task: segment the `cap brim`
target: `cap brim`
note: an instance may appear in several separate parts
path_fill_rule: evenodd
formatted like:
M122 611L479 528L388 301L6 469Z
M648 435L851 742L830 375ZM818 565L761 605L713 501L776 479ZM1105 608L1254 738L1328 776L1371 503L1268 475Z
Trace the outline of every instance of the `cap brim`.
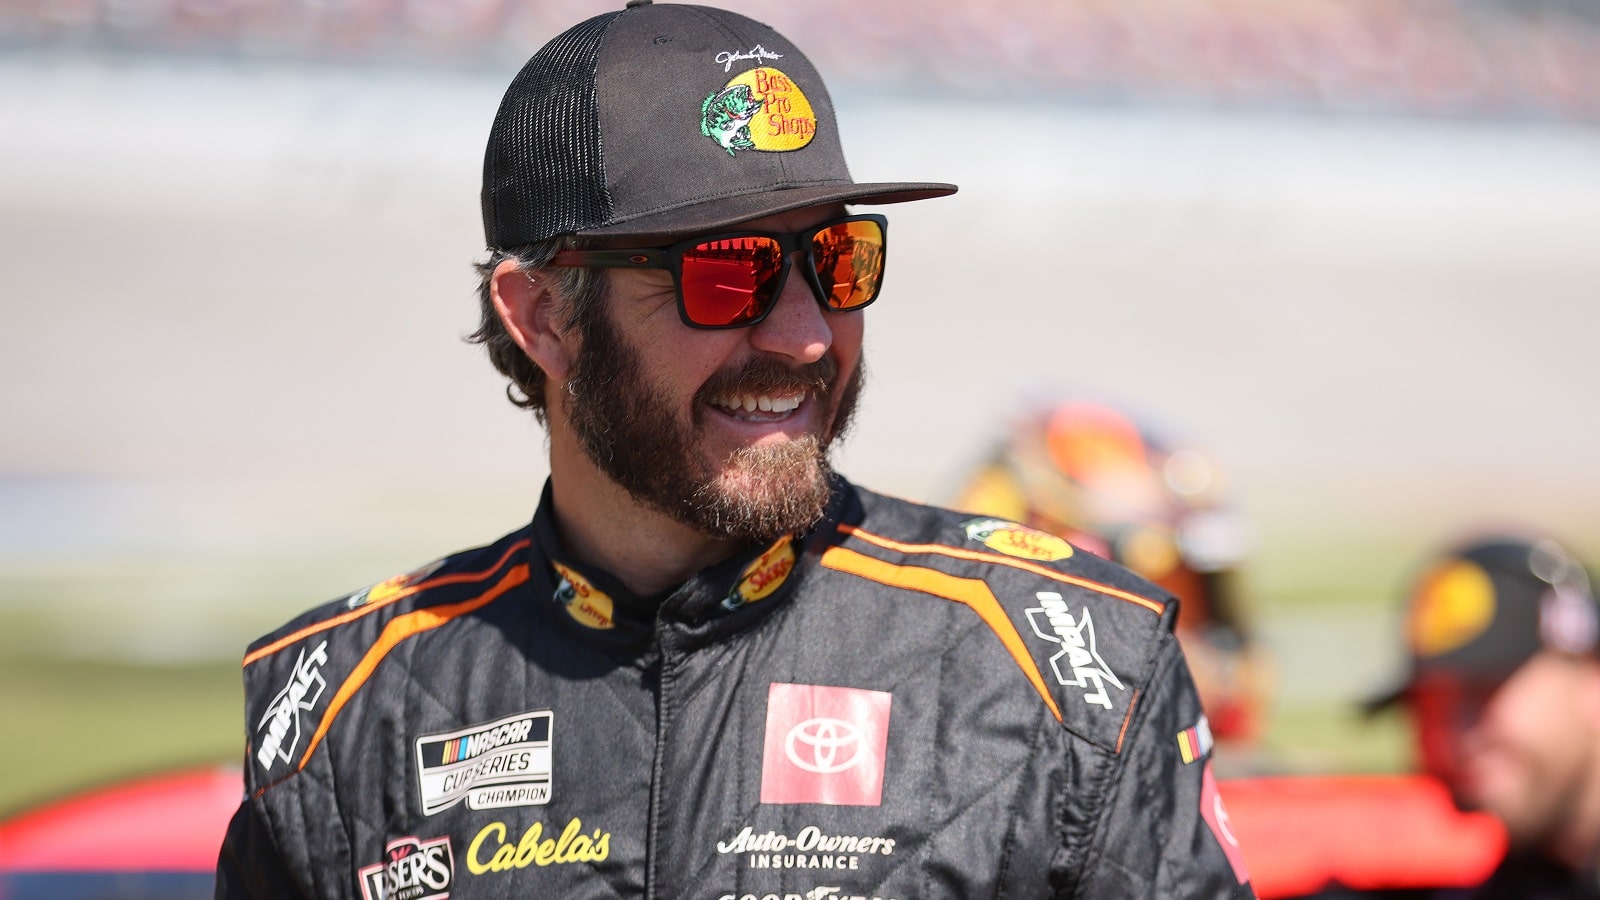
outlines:
M1360 708L1364 717L1370 718L1394 706L1405 697L1410 688L1410 682L1407 681L1378 694L1369 697L1361 701Z
M871 205L900 203L946 196L957 192L957 185L942 183L844 183L758 191L646 214L604 226L582 230L577 234L587 237L614 237L644 235L670 237L724 229L751 220L803 208L834 203L847 203Z

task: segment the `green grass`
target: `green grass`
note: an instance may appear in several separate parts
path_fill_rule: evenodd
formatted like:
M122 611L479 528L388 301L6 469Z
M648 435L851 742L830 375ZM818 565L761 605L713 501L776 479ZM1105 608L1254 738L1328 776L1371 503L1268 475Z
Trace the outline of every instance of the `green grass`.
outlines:
M239 761L243 752L242 691L238 664L212 663L176 666L117 664L10 655L0 659L0 722L5 722L9 739L0 741L0 815L85 787L190 764Z

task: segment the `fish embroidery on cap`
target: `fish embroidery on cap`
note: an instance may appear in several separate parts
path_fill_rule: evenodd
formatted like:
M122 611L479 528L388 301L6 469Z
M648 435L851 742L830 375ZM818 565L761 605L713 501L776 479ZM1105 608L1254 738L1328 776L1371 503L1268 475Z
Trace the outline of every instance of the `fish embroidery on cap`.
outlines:
M736 74L722 89L707 96L701 107L701 133L715 142L732 157L740 151L785 152L800 149L810 143L817 131L817 119L809 100L788 76L777 68L761 66ZM729 66L732 54L719 55L718 61Z

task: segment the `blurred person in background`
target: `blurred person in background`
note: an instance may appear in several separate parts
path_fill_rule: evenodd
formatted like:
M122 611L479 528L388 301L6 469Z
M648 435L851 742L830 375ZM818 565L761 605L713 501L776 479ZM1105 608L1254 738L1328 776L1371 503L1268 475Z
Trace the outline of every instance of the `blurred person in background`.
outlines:
M1271 679L1263 652L1252 639L1239 596L1238 569L1247 552L1248 532L1228 498L1221 473L1202 450L1174 441L1122 409L1084 398L1055 398L1026 404L981 463L966 475L951 504L958 509L1017 522L1063 537L1074 545L1121 564L1172 592L1181 601L1176 627L1205 709L1209 735L1222 749L1216 760L1219 771L1251 769L1253 748Z
M307 613L254 644L246 656L247 797L231 823L218 866L218 897L781 897L834 898L1251 897L1248 875L1212 773L1200 704L1172 629L1177 607L1163 589L1043 532L881 497L834 474L827 448L846 429L862 380L863 307L877 298L885 263L885 218L846 214L845 203L892 203L952 194L954 186L930 183L857 184L848 176L826 87L802 53L771 28L721 9L633 0L562 33L531 59L506 92L485 153L480 341L511 384L507 395L548 427L551 477L531 523L487 547L466 551Z
M1512 848L1492 876L1481 887L1440 896L1486 898L1600 898L1600 615L1585 566L1563 546L1546 537L1491 535L1459 543L1429 562L1408 592L1404 621L1409 670L1400 687L1369 701L1369 712L1397 705L1411 716L1422 769L1445 782L1460 809L1488 811L1504 824Z

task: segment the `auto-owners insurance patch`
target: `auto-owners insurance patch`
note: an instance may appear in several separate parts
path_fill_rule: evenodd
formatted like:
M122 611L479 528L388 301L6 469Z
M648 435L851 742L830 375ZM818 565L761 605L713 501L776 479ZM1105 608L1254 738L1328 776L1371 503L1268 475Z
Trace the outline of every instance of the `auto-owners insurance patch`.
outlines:
M551 794L552 753L551 749L552 711L522 713L453 732L418 737L416 744L422 812L431 816L465 799L470 809L484 809L548 804Z

